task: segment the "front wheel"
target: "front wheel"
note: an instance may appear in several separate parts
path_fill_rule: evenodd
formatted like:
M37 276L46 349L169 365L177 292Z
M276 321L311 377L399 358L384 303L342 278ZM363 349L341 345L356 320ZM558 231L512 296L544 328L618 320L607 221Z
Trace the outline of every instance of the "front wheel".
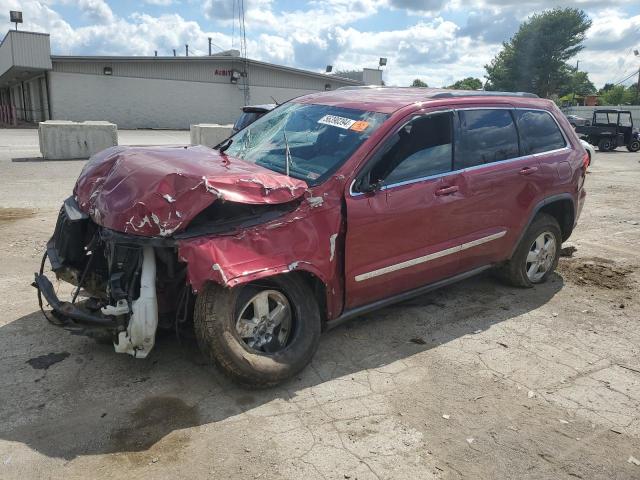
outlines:
M526 232L519 244L513 256L500 270L501 275L509 284L520 287L531 287L536 284L545 282L557 266L562 237L559 225L555 218L547 214L538 214Z
M636 152L640 150L640 140L633 140L627 145L627 149L631 152Z
M283 276L229 289L215 284L208 284L197 297L194 315L194 325L197 339L203 353L227 375L240 384L250 387L267 387L275 385L295 375L309 363L318 346L321 328L321 323L318 305L311 290L299 278Z

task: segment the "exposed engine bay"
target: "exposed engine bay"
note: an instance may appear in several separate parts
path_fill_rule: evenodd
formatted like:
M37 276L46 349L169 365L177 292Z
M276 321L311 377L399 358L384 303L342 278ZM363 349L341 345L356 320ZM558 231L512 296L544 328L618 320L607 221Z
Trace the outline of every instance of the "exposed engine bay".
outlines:
M95 224L89 216L80 211L73 197L69 197L61 209L53 236L48 243L46 253L56 278L75 286L72 300L68 303L58 300L51 281L43 272L45 260L35 282L41 294L54 309L51 313L54 323L83 334L101 336L107 334L113 338L116 351L144 359L153 348L157 326L172 328L176 322L185 323L189 316L190 289L185 281L186 267L178 261L176 248L172 239L136 237L108 230ZM78 300L82 291L83 298Z

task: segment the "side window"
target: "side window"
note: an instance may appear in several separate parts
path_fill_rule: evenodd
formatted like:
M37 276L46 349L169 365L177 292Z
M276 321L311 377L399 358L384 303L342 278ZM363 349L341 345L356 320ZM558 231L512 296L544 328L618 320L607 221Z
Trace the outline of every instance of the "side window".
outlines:
M627 112L623 113L620 113L619 120L619 125L624 127L628 127L632 126L632 121L631 114Z
M510 110L504 109L481 109L477 110L459 110L460 133L456 142L454 165L456 170L517 157L519 156L518 134Z
M517 110L516 113L520 135L523 155L529 155L559 149L566 146L565 140L557 124L548 112L535 110Z
M387 185L448 172L452 170L452 115L449 111L445 113L433 114L416 118L403 126L384 148L370 175L372 181L383 180Z

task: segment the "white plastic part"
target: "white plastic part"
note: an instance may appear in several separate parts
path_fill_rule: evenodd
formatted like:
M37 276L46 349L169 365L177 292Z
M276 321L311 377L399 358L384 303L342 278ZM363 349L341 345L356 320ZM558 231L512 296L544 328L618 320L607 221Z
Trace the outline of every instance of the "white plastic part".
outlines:
M140 296L132 302L132 313L126 332L119 332L118 343L114 343L115 351L119 353L127 353L137 358L146 358L154 346L158 320L158 313L155 281L156 277L156 265L153 247L143 247L143 260L140 284ZM118 309L119 305L111 308Z

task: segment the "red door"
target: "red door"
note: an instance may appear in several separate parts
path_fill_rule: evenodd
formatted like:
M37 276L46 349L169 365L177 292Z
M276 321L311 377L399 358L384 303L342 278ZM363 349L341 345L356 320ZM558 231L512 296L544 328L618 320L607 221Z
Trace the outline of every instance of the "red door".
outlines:
M447 182L447 177L452 175L452 112L438 112L411 119L387 139L379 151L369 161L368 166L375 165L370 172L371 182L381 178L386 181L381 190L370 193L349 192L346 196L347 224L345 266L346 308L351 308L400 293L453 275L458 271L455 236L450 229L450 215L464 199L464 190Z

